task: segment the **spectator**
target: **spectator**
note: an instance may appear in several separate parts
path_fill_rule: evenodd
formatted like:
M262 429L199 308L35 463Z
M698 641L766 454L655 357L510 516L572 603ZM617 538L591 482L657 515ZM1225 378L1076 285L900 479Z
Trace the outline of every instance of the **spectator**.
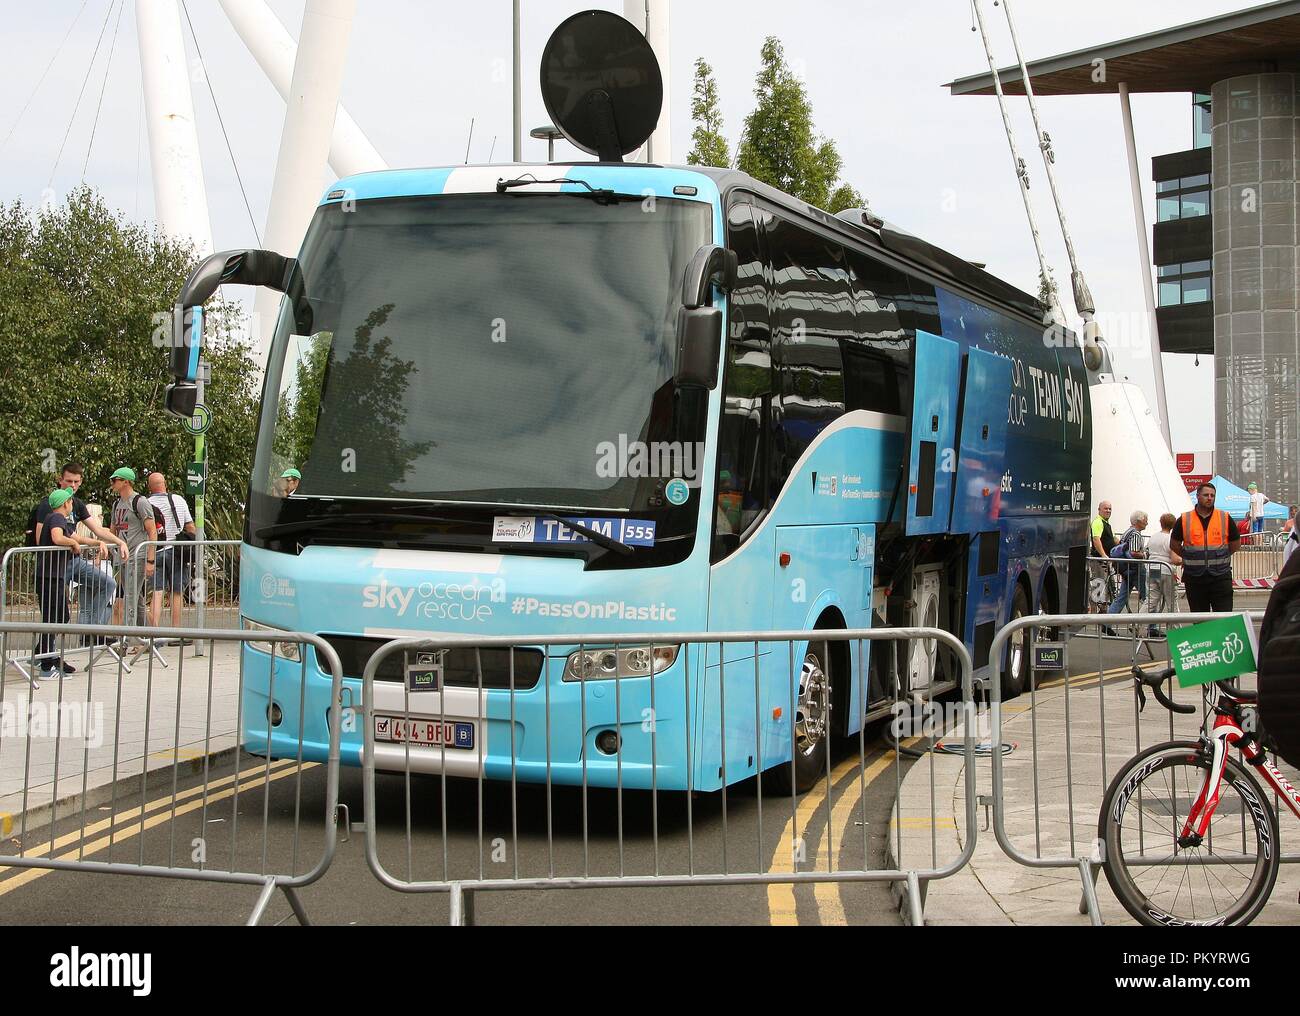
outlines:
M1248 511L1250 526L1249 530L1251 534L1263 532L1263 519L1264 506L1271 501L1260 492L1256 483L1252 482L1248 485L1249 499L1249 507Z
M93 560L74 555L66 564L66 579L78 585L78 624L107 625L110 620L110 612L116 590L116 584L110 567L106 572ZM101 521L76 494L83 480L84 468L80 463L70 462L62 467L57 489L68 491L71 495L66 514L75 527L81 525L88 531L83 542L98 547L97 561L108 562L110 544L118 549L121 561L125 560L126 544L103 526ZM35 543L42 546L42 530L51 509L48 497L38 503L33 512Z
M42 623L67 625L69 618L67 591L67 568L70 558L69 551L77 553L83 545L94 546L94 541L84 541L75 534L76 522L72 519L73 497L71 490L60 488L48 495L49 510L44 517L38 546L63 548L59 551L37 554L36 577ZM77 668L63 659L61 646L56 650L55 644L59 637L53 634L41 634L34 662L39 664L39 678L52 679L58 672L73 673Z
M1297 512L1297 507L1293 505L1289 510L1289 517L1282 523L1281 532L1285 534L1293 532L1295 528Z
M153 507L148 499L134 490L135 472L128 467L121 467L111 475L111 484L118 499L113 508L112 529L128 546L128 558L124 568L122 584L125 616L124 622L127 627L134 627L138 622L141 593L146 578L153 576L156 564L154 543L158 537ZM137 641L131 652L138 652L141 647Z
M153 627L160 627L162 602L165 591L170 594L172 627L180 627L184 592L188 578L189 562L186 552L191 549L183 544L178 546L167 546L158 549L149 624ZM165 535L163 539L174 545L182 532L188 534L191 540L196 536L195 523L185 500L167 491L165 475L157 471L148 475L149 502L162 512ZM182 644L189 644L187 640L182 640Z
M288 497L294 494L297 490L301 481L301 474L299 470L295 468L288 468L282 472L280 488L283 493L279 496Z
M1171 513L1163 513L1159 519L1161 532L1152 536L1148 541L1147 556L1152 567L1147 586L1148 594L1142 608L1143 613L1157 613L1170 612L1175 609L1175 579L1173 569L1182 564L1182 558L1173 552L1170 546L1171 533L1178 518ZM1148 627L1147 636L1153 638L1161 636L1155 625Z
M1289 559L1295 552L1300 545L1300 528L1293 525L1288 534L1283 546L1281 565L1279 569L1279 574L1286 565Z
M1137 588L1140 600L1145 599L1145 569L1138 562L1146 558L1144 531L1148 523L1147 513L1135 510L1130 517L1130 525L1111 553L1111 557L1122 557L1126 562L1115 567L1120 579L1120 587L1114 599L1106 612L1115 615L1127 607L1131 588ZM1107 628L1107 634L1114 634L1113 630Z
M1184 583L1189 607L1193 612L1231 611L1233 598L1231 566L1231 557L1241 546L1241 535L1228 512L1214 508L1217 491L1213 484L1204 483L1198 486L1196 508L1180 516L1171 533L1171 551L1184 559Z
M1115 544L1115 539L1109 522L1113 509L1109 501L1101 501L1098 507L1098 515L1092 520L1090 528L1091 538L1091 560L1089 564L1090 588L1090 612L1096 612L1106 600L1105 595L1106 584L1109 573L1109 567L1105 562Z

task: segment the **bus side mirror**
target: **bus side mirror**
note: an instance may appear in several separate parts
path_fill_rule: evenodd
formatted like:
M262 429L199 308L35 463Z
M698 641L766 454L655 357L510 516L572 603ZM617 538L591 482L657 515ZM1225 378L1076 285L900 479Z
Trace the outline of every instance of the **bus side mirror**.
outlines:
M713 307L681 307L678 312L677 327L677 339L676 380L678 387L711 390L717 386L722 332L722 311Z
M197 406L197 385L189 382L180 382L166 386L165 408L167 412L175 416L188 419L194 417Z
M677 367L675 376L678 387L711 390L717 386L722 333L722 312L712 306L712 287L716 286L727 293L733 288L738 274L738 260L735 253L715 244L707 244L698 250L688 265L684 275L682 301L677 320Z
M169 370L173 378L180 382L193 382L196 377L199 357L202 347L203 305L184 307L178 304L173 313L173 331L170 352Z

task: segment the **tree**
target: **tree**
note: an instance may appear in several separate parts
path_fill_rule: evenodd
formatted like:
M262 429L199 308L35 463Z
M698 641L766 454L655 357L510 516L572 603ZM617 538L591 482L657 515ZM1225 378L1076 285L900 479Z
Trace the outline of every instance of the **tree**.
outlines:
M711 67L700 57L695 64L694 92L691 109L692 121L695 125L692 137L694 146L687 160L688 164L727 168L731 163L728 143L722 132L723 124L717 87Z
M787 65L781 43L774 37L768 37L761 50L761 67L756 80L757 106L746 120L737 160L738 168L756 178L820 208L831 210L832 197L842 201L857 194L849 187L832 192L842 168L842 160L833 141L815 136L811 108L804 85Z
M833 214L849 208L861 208L866 206L866 201L857 190L847 183L842 183L831 195L825 210Z
M37 211L19 202L0 207L0 349L5 353L5 376L0 399L0 546L20 542L30 507L54 487L60 465L74 459L87 466L81 497L109 506L108 476L117 466L130 465L137 473L160 468L176 490L193 455L193 438L161 406L168 376L166 347L155 344L155 335L166 336L157 316L169 309L196 259L192 248L114 215L88 187L72 193L66 203ZM211 379L205 399L215 412L208 436L210 469L207 499L221 536L238 536L250 470L258 407L257 372L249 363L247 346L237 338L238 313L215 300L206 315Z

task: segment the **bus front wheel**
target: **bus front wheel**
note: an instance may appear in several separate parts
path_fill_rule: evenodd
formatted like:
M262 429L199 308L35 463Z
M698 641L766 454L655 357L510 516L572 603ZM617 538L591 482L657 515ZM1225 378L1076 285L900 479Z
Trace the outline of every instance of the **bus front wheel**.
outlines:
M830 730L832 679L830 648L828 642L809 642L797 676L794 728L793 763L782 763L773 770L772 784L779 793L805 793L814 786L827 770L827 748Z

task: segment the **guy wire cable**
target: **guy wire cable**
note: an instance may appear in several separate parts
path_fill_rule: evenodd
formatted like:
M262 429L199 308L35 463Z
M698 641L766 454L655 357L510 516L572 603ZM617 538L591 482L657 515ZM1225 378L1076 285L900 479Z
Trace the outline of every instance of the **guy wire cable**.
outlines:
M1064 325L1065 319L1046 260L1029 196L1029 180L1027 166L1019 155L1000 80L983 20L979 0L970 0L982 41L996 94L1001 115L1040 268L1041 279L1049 299L1049 314L1053 324Z

